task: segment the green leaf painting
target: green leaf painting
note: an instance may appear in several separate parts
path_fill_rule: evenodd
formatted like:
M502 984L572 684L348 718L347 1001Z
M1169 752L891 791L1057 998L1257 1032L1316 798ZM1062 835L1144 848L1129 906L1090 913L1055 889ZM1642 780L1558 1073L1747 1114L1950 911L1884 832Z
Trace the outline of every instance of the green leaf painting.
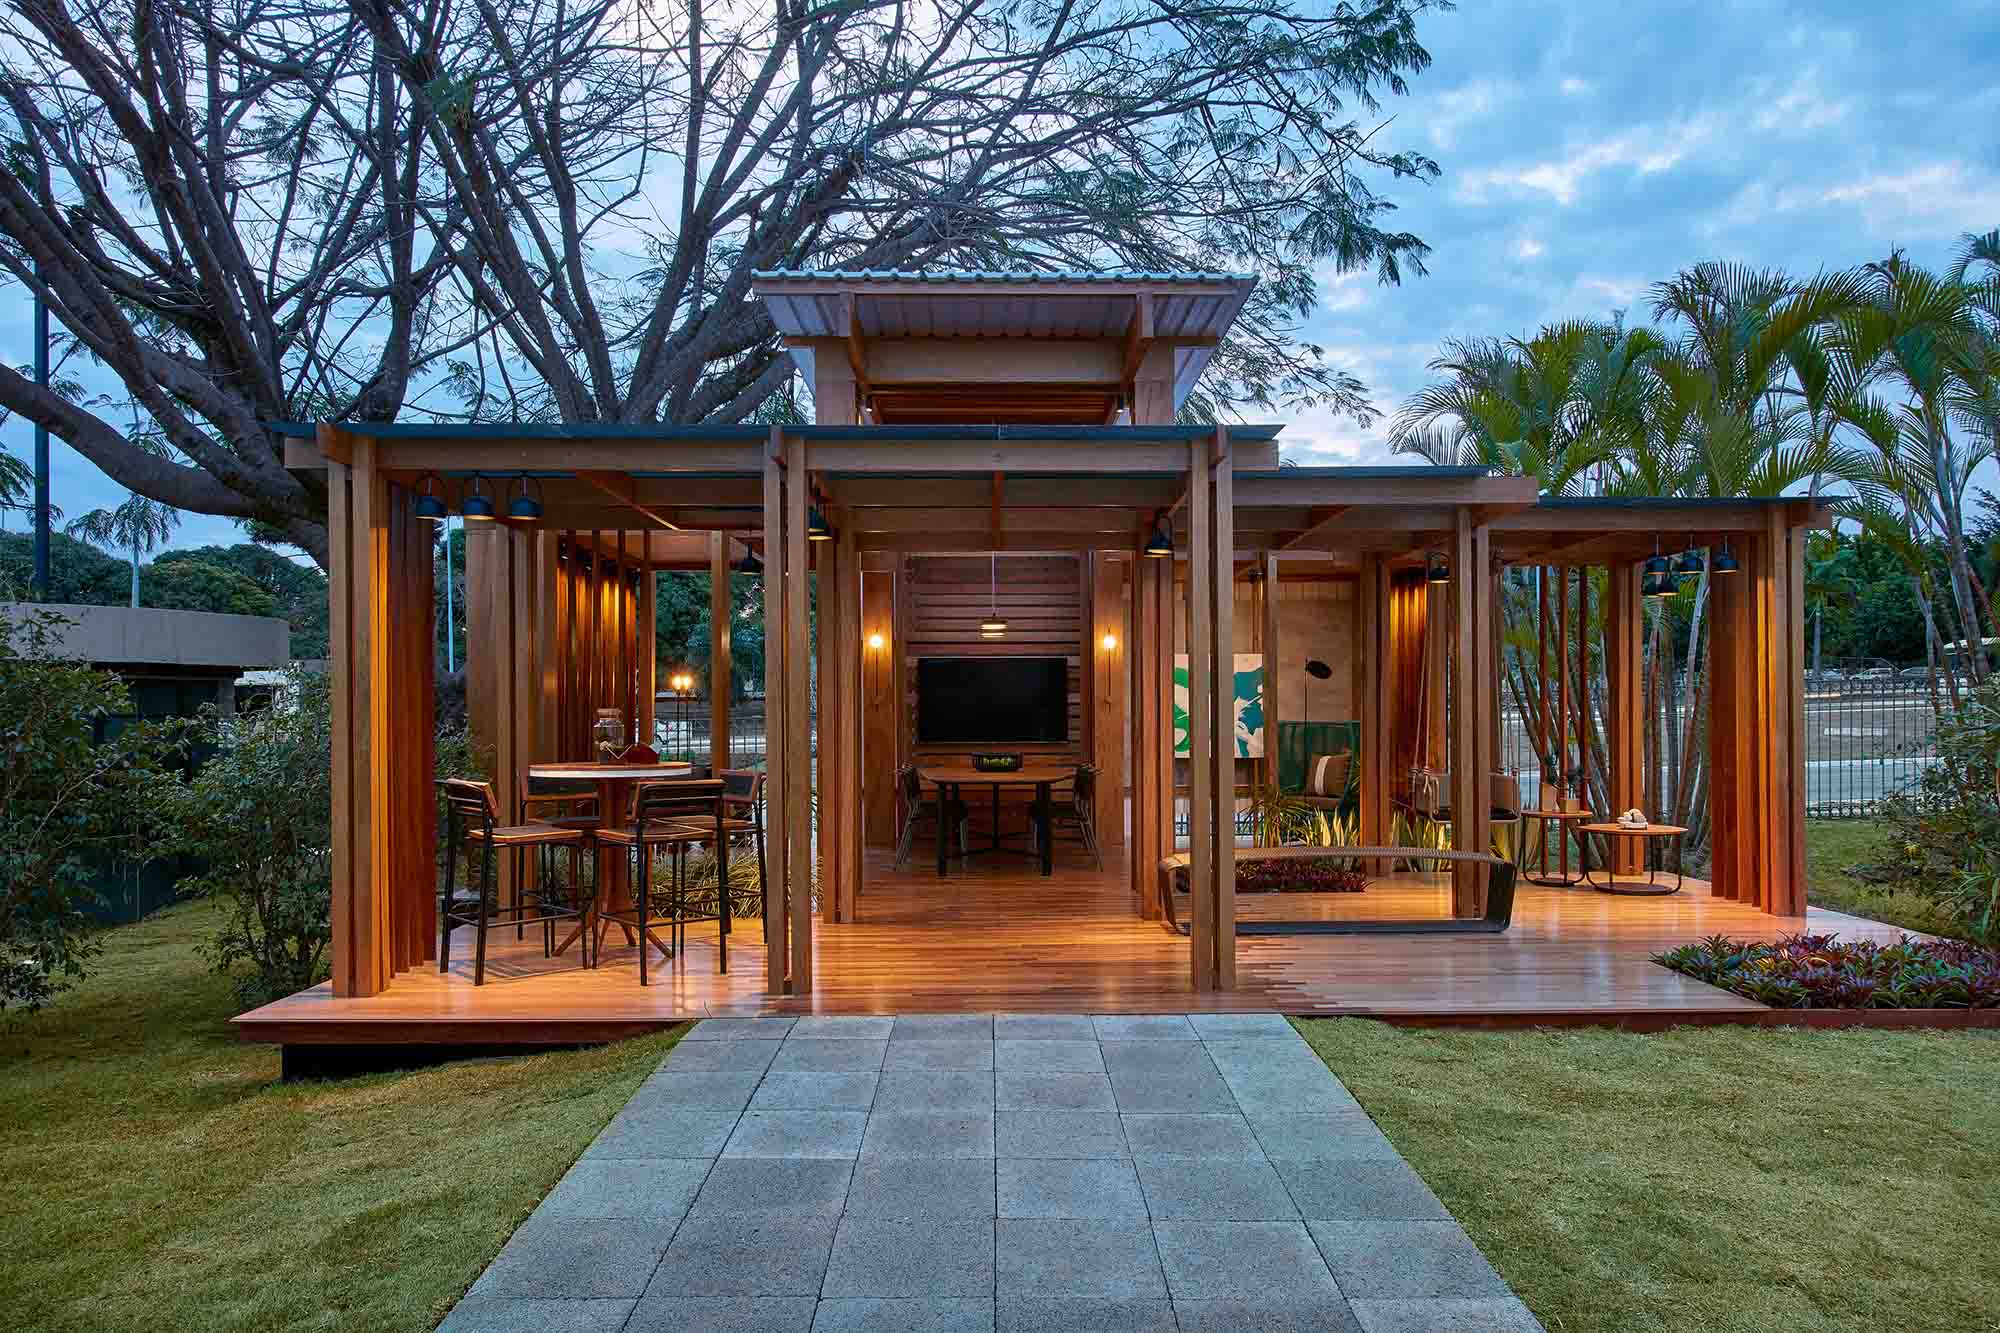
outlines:
M1267 719L1263 696L1263 667L1261 654L1234 654L1232 665L1232 684L1234 715L1234 752L1238 758L1258 758L1263 757ZM1173 667L1173 724L1174 755L1185 758L1190 754L1189 683L1189 658L1185 655L1176 655Z

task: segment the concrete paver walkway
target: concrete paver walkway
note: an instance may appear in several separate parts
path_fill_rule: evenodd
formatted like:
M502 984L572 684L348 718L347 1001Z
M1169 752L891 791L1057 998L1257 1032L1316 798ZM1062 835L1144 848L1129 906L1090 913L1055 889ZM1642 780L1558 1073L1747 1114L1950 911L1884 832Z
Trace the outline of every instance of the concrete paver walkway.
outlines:
M1304 1041L1279 1015L954 1015L707 1019L679 1044L515 1235L445 1322L446 1333L628 1333L703 1330L749 1333L936 1333L1089 1330L1103 1333L1521 1331L1541 1328L1430 1191Z

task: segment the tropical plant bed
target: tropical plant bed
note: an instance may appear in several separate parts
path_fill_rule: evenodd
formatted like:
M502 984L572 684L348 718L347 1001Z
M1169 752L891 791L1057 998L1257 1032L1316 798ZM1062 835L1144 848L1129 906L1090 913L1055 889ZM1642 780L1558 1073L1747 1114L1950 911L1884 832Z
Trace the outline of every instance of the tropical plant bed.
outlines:
M1740 941L1720 934L1652 956L1662 966L1779 1010L1927 1012L2000 1018L2000 951L1954 940L1922 940L1905 935L1892 944L1866 940L1843 942L1837 936L1800 933L1772 941Z

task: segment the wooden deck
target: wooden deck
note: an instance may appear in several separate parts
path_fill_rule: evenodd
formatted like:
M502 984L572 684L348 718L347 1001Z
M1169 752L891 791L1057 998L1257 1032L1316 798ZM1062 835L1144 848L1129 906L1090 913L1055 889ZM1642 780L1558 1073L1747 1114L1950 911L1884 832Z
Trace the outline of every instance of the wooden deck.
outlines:
M686 958L653 971L654 985L639 987L634 949L607 947L602 967L585 971L574 956L544 961L538 941L489 936L488 982L472 986L469 938L455 939L450 973L426 965L398 975L388 993L366 999L336 1000L324 983L235 1019L247 1040L288 1044L550 1044L601 1040L718 1014L1015 1011L1150 1012L1229 1009L1375 1016L1402 1022L1483 1024L1761 1022L1770 1010L1651 964L1649 953L1712 933L1768 938L1802 928L1893 939L1893 928L1814 908L1805 921L1781 919L1711 896L1701 880L1671 898L1630 898L1521 885L1512 929L1499 936L1244 936L1239 941L1239 987L1234 992L1197 994L1189 986L1188 940L1132 915L1123 866L1109 858L1104 872L1062 864L1050 880L1005 863L939 879L922 866L895 873L883 854L871 853L858 923L816 926L814 987L808 997L766 997L760 922L739 922L731 937L730 974L717 975L714 925L693 932ZM1361 917L1446 916L1451 892L1444 877L1401 875L1372 884L1363 894L1243 898L1240 917L1267 911Z

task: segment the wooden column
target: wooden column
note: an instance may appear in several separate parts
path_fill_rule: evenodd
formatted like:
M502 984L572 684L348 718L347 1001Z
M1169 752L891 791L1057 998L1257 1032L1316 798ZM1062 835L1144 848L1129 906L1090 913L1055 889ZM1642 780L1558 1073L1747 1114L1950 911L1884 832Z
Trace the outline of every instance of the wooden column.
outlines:
M859 572L863 653L861 675L861 763L865 843L876 846L893 846L898 828L894 777L900 763L898 746L899 692L896 666L901 652L895 620L897 559L891 558L880 568L864 563Z
M787 669L788 624L786 558L788 549L783 459L785 444L781 426L772 426L763 476L764 548L766 791L767 886L764 919L767 959L767 994L780 995L787 993L789 910L788 888L792 881L790 784L795 780L789 761L787 702L789 695Z
M850 634L841 621L842 604L836 592L840 576L841 552L836 541L809 544L807 557L815 563L814 600L817 610L817 633L811 644L815 662L816 746L813 758L818 809L818 839L815 857L819 868L820 909L828 920L840 921L848 887L845 883L844 825L840 808L842 776L845 768L841 752L846 730L842 718L846 703L838 688L838 645ZM827 512L827 521L838 524L837 512Z
M709 536L710 577L710 660L709 681L711 742L710 747L710 768L717 775L732 766L730 751L730 718L733 689L732 641L733 615L729 538L723 532L711 532Z
M1604 638L1608 692L1606 744L1610 775L1611 818L1644 804L1643 604L1639 592L1639 573L1636 566L1621 563L1608 568L1604 618ZM1640 873L1644 853L1638 839L1612 838L1610 853L1613 873L1628 875Z
M1763 823L1758 807L1760 742L1753 707L1756 695L1756 669L1762 651L1752 631L1752 609L1756 588L1750 547L1739 542L1740 573L1711 577L1708 608L1710 631L1707 669L1710 694L1709 745L1709 784L1711 815L1711 885L1716 897L1754 903L1761 900L1759 857Z
M784 624L787 733L783 739L787 752L787 771L794 776L786 791L785 815L795 832L789 843L788 901L791 993L802 996L812 989L812 848L808 832L813 826L810 749L812 744L808 670L808 608L810 596L805 532L810 485L802 440L784 440L785 473L784 522L786 599Z
M1233 990L1236 985L1235 828L1233 626L1233 459L1227 426L1217 426L1212 455L1210 582L1212 605L1210 628L1212 739L1215 800L1214 937L1216 989Z
M1352 687L1360 728L1357 781L1358 835L1361 845L1389 846L1391 826L1390 801L1394 756L1392 722L1395 703L1390 690L1393 656L1390 631L1389 570L1379 555L1362 554L1357 584ZM1371 867L1373 873L1385 873L1386 866Z
M1282 647L1280 629L1280 595L1277 553L1267 550L1261 558L1260 599L1261 624L1259 636L1262 659L1262 699L1265 741L1262 768L1264 785L1275 792L1279 782L1278 730L1279 666Z
M657 699L657 573L648 565L641 561L635 572L637 580L632 638L634 658L635 731L639 742L650 746L655 744Z
M846 888L838 920L855 920L864 877L864 799L865 767L863 740L862 687L864 640L861 588L862 561L852 523L842 521L839 532L840 572L835 594L845 635L837 645L837 688L842 700L842 745L843 767L840 798Z
M1449 715L1452 831L1454 849L1473 851L1488 850L1479 833L1490 810L1489 778L1480 768L1482 719L1473 697L1478 688L1479 626L1477 611L1486 578L1477 560L1472 516L1463 505L1455 509L1450 591L1451 608ZM1484 868L1475 864L1452 863L1454 916L1475 916Z
M1101 846L1125 845L1125 764L1128 637L1123 614L1124 574L1131 560L1098 550L1085 555L1086 574L1089 584L1091 620L1086 655L1091 664L1090 749L1085 759L1098 769L1094 818Z
M394 974L435 955L435 838L430 791L434 737L431 530L413 514L413 496L376 469L373 440L322 426L319 441L329 457L330 618L332 669L332 859L330 964L336 996L368 996L388 988Z
M1217 989L1215 876L1216 860L1214 809L1216 805L1212 692L1214 675L1212 618L1214 598L1212 471L1207 440L1192 445L1187 498L1189 532L1184 590L1188 665L1187 686L1190 858L1190 933L1193 987L1198 993Z
M1499 673L1501 572L1492 559L1489 526L1480 523L1473 525L1473 578L1468 588L1476 597L1474 612L1475 650L1468 703L1473 714L1480 799L1472 811L1475 850L1493 851L1493 778L1500 770L1501 723L1500 704L1502 689ZM1473 883L1473 915L1484 915L1488 877L1480 874ZM1513 859L1519 861L1519 823L1515 825L1516 844L1510 849Z
M1163 584L1171 582L1171 560L1138 555L1134 557L1130 666L1130 695L1132 702L1132 847L1130 866L1134 902L1141 915L1150 919L1161 915L1158 884L1158 862L1171 851L1171 833L1162 829L1162 812L1167 797L1162 784L1171 782L1171 758L1163 771L1161 756L1161 677L1166 668L1162 660L1165 631L1162 624Z

